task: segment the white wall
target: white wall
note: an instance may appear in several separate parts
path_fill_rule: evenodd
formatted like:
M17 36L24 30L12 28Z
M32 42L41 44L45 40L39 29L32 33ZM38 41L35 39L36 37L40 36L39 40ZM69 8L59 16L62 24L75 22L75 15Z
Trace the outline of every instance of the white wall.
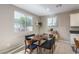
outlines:
M49 27L47 26L47 19L49 17L57 16L58 26L57 27L53 27L54 30L57 30L60 35L60 39L63 39L73 44L73 41L72 40L74 39L71 40L71 38L70 38L70 32L69 32L70 30L77 30L78 32L79 28L72 28L70 27L70 14L75 14L75 13L79 13L79 10L73 10L73 11L69 11L69 12L63 12L63 13L60 13L55 15L50 15L50 16L43 16L41 17L41 21L43 23L43 25L40 30L41 33L45 33L45 32L48 32ZM72 41L72 42L71 41Z
M69 27L70 29L69 25L70 21L69 18L69 14L67 13L60 13L62 14L57 14L56 17L57 15L58 26L57 27L53 27L54 30L57 30L60 35L61 39L63 39L69 41L69 36L70 38L69 33ZM49 29L47 25L47 17L50 17L50 16L45 16L41 17L41 22L43 22L43 27L42 25L41 33L48 32L48 28ZM56 16L55 15L50 15L52 16L51 17ZM43 31L42 32L42 30L43 30Z
M33 30L34 33L37 32L37 28L35 24L35 23L39 18L39 17L32 14L28 12L14 6L10 5L0 5L0 53L1 53L8 50L13 49L13 48L21 45L25 43L24 42L25 37L24 36L28 34L31 34L29 33L22 32L18 33L14 32L14 26L13 28L14 18L14 10L17 10L22 12L26 14L26 15L30 15L33 16L34 20L33 24L34 22L34 32Z

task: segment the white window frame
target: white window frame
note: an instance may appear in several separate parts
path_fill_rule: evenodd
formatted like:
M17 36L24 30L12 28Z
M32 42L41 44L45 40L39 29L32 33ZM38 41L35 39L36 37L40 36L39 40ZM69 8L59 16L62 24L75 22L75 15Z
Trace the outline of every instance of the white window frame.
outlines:
M31 16L27 16L23 13L18 11L14 11L14 19L15 20L16 20L16 18L20 17L22 13L22 18L23 16L28 18L31 17L32 21L32 26L31 24L32 30L30 31L33 31L33 17ZM26 21L25 19L25 24L24 31L18 30L16 30L15 25L15 21L14 20L14 26L14 31L17 32L28 32L30 30L27 30L29 26L26 26ZM20 14L16 16L16 13ZM17 27L17 26L16 25L16 27Z
M47 23L48 27L56 27L58 24L57 16L53 16L55 17L48 17L47 19Z

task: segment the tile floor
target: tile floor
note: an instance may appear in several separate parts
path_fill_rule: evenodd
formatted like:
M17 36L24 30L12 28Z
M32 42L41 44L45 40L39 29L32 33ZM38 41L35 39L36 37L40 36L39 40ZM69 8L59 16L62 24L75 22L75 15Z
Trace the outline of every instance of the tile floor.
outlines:
M63 40L58 40L60 41L56 41L56 47L54 53L55 54L75 54L75 51L74 53L70 45L70 44ZM21 51L17 53L14 54L24 54L24 50ZM48 50L44 51L46 52L42 52L42 54L49 54ZM35 49L32 53L32 54L36 54L36 50ZM28 54L27 52L26 54Z

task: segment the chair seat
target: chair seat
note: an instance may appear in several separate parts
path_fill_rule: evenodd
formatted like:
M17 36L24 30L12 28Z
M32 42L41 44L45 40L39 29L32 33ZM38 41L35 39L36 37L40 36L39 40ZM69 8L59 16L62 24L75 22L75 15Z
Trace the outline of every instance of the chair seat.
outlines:
M41 46L42 48L51 49L52 44L52 40L46 40Z
M37 40L32 40L32 44L33 43L37 42Z
M26 48L33 49L37 48L38 45L34 44L31 45L27 46L26 47Z

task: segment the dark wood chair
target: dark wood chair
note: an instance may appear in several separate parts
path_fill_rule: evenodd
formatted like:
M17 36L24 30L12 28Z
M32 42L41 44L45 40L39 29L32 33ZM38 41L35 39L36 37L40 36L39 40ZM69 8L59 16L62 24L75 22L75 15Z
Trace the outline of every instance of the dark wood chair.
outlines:
M79 42L75 37L74 39L76 50L76 54L77 52L78 47L79 49Z
M29 49L30 50L30 54L36 47L37 49L38 50L37 46L38 47L39 46L33 43L37 42L37 40L31 40L31 37L35 36L35 34L30 34L32 35L26 35L25 38L25 53L29 51L26 50ZM38 53L38 51L36 52Z
M29 34L31 35L26 35L25 38L27 40L31 40L31 37L35 36L35 34ZM37 40L32 40L32 43L37 42Z
M47 48L49 51L49 53L52 52L52 54L55 48L55 37L51 38L50 39L52 40L47 40L39 46L42 48L44 48L44 52ZM42 52L42 51L41 50L41 52Z
M29 51L26 50L29 49L31 51L28 53L32 53L33 50L37 48L37 54L38 52L38 45L33 43L32 44L32 40L25 40L25 53Z

